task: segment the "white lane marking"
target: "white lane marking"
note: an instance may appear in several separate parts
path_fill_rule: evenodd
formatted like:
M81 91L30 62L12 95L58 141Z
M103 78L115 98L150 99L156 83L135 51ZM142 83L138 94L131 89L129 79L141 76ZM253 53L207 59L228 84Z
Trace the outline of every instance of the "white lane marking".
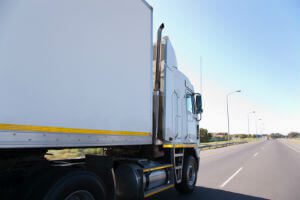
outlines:
M297 149L289 144L285 142L280 142L282 143L286 145L286 146L299 153L300 153L300 150Z
M220 188L222 188L228 184L239 172L244 168L242 167L240 168L231 176L221 185L220 184Z
M256 157L259 153L257 152L252 156Z

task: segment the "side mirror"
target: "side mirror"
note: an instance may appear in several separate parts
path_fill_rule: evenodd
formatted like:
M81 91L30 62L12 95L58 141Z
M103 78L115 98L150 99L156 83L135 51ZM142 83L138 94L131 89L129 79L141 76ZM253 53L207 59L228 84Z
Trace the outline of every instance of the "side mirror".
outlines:
M196 114L201 114L203 112L202 103L202 96L199 94L197 94L196 97Z

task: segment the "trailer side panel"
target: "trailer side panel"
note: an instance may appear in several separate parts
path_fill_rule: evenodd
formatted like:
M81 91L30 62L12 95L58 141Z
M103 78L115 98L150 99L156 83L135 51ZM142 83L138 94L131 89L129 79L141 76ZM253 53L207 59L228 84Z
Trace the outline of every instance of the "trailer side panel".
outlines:
M152 9L141 0L118 1L92 0L87 1L77 0L42 0L15 1L5 0L0 2L0 98L0 148L25 147L44 147L112 145L129 144L151 144L152 121Z

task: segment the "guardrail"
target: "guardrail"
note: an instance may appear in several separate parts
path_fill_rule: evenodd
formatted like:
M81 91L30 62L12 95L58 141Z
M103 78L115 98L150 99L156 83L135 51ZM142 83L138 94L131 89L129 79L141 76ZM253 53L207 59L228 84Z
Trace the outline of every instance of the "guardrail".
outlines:
M225 147L233 145L248 143L247 141L243 141L239 142L230 142L226 143L216 144L209 145L209 144L205 145L201 145L201 143L199 148L202 150L207 149L213 149Z

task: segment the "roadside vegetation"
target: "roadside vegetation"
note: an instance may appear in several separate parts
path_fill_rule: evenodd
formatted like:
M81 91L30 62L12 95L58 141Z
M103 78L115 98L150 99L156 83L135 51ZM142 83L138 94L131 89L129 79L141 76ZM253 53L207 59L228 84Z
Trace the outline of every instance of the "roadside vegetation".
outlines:
M76 159L85 157L86 154L97 154L102 155L103 153L103 149L101 148L81 148L83 149L73 148L75 149L70 149L52 150L48 150L48 151L45 157L49 160L53 160L68 159Z
M228 136L228 135L229 134L220 132L218 133L209 133L207 129L201 128L200 131L200 140L201 144L220 144L230 142L241 142L245 141L248 142L257 140L257 139L266 136L264 135L246 134L232 134Z
M273 133L269 135L270 138L274 139L283 138L287 137L282 134L278 133Z
M298 132L292 132L290 133L289 133L287 137L295 144L300 144L300 133Z
M300 139L300 133L298 132L290 132L287 137L290 138L295 138Z
M285 135L278 133L273 133L268 136L273 139L282 138L287 138L294 139L292 138L296 139L300 139L300 133L298 132L290 132L286 137Z
M263 137L265 138L272 139L282 138L299 139L300 141L300 133L298 132L290 132L287 136L280 133L275 133L259 135L253 134L230 134L228 137L228 134L223 132L215 133L210 133L207 129L201 128L200 131L200 140L201 144L205 145L206 144L208 145L221 144L229 142L244 142L242 141L249 142L254 141Z
M240 143L245 142L249 142L256 141L259 139L257 138L233 138L228 141L226 140L222 141L206 142L201 142L201 145L214 145L221 144L232 143L236 142L237 143L242 142Z

